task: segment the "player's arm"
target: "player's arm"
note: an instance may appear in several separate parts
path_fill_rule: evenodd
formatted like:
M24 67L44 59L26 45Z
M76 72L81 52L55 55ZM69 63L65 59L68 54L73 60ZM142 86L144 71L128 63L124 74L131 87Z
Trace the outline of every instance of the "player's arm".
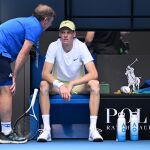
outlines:
M89 31L88 33L87 31L85 38L85 42L87 46L91 46L90 45L92 42L94 38L95 32Z
M28 56L31 48L32 48L33 44L33 42L26 40L25 41L18 55L16 60L14 69L13 74L13 79L12 77L13 82L12 86L10 88L11 92L14 93L16 89L16 79L19 72L22 67L25 63Z
M53 83L55 79L51 72L52 72L53 64L45 61L42 72L42 79L50 83L50 84L54 84Z
M33 42L26 40L25 41L17 57L15 64L15 66L13 74L14 77L17 77L18 73L22 67L25 63L28 56L31 48L32 48L33 44Z
M53 66L53 64L48 62L45 62L43 68L42 75L42 79L48 82L53 85L53 86L59 90L59 93L63 99L68 100L70 100L71 96L70 93L64 84L65 83L60 82L60 81L55 79L53 75L51 73Z
M94 64L93 61L91 61L86 64L85 65L86 68L88 73L86 74L82 77L78 79L72 81L69 83L73 85L72 86L83 84L89 82L91 80L97 79L98 77L98 73Z

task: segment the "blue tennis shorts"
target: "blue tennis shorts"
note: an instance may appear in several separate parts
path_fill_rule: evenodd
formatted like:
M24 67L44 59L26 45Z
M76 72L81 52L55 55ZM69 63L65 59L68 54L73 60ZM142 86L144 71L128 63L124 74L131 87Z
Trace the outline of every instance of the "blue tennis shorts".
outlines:
M11 60L9 58L5 57L3 57L0 53L0 86L7 86L12 85L12 73L11 64Z

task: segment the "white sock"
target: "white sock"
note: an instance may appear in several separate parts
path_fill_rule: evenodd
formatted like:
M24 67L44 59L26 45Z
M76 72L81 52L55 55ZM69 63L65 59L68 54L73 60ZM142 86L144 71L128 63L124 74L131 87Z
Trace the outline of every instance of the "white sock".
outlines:
M92 130L96 129L97 120L97 116L90 116L90 130Z
M6 135L10 134L11 130L12 132L11 122L1 122L1 132L2 132Z
M44 128L44 129L49 130L50 130L50 116L48 115L42 115L43 122Z

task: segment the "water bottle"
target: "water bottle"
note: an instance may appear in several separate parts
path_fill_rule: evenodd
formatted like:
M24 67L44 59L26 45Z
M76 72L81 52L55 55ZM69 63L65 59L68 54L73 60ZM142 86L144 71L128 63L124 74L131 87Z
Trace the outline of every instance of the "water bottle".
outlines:
M126 141L126 125L125 114L123 112L119 112L121 113L118 113L117 126L117 141L120 142Z
M130 140L135 141L137 141L139 138L139 118L137 112L132 112L130 120Z

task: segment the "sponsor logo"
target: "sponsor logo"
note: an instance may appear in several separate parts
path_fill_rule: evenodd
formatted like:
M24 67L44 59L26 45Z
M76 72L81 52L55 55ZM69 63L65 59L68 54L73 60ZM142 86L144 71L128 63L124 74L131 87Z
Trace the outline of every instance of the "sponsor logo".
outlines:
M75 58L75 59L72 60L74 61L79 60L77 59L79 58Z
M13 74L11 72L9 75L9 78L12 78L13 76Z
M149 130L150 132L150 124L148 124L148 117L144 115L144 114L143 112L141 117L141 112L144 110L141 108L136 108L136 110L132 110L129 108L125 108L120 111L125 113L127 117L126 118L125 116L127 125L126 128L128 130L130 130L130 120L132 112L138 111L136 112L138 112L139 126L139 130L146 131L148 131ZM116 125L118 116L118 112L117 109L113 108L105 108L106 110L106 121L105 119L106 127L105 125L106 129L106 130L110 130L111 131L116 130Z

